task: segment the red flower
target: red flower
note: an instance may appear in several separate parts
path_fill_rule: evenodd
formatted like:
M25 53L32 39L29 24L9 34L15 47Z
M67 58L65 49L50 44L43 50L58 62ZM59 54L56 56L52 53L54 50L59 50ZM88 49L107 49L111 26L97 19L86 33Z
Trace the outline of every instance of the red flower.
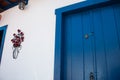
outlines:
M19 44L13 44L14 47L19 47L21 45Z
M15 38L20 38L20 37L16 35Z
M18 34L13 33L15 34L13 34L14 38L10 41L12 42L14 47L18 47L22 44L20 43L24 41L24 36L22 35L24 35L23 31L22 33L20 29L18 29Z
M13 42L11 43L15 43L15 40L14 39L10 40Z
M13 35L14 36L16 36L15 32Z
M18 29L18 33L22 32L20 31L22 30Z
M20 33L22 37L24 34L23 32Z

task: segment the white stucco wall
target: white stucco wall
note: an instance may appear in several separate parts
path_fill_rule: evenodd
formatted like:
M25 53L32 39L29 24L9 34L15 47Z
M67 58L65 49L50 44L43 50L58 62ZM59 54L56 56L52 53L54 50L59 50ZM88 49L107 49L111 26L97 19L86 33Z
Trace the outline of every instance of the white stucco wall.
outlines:
M6 25L7 24L8 26L5 40L3 52L1 65L0 66L0 80L53 80L54 64L54 52L55 34L55 9L60 7L65 6L82 1L83 0L29 0L29 4L27 5L26 9L22 11L18 9L18 6L17 6L2 13L2 19L0 22L0 26ZM13 53L11 40L13 37L13 33L17 33L17 29L21 29L25 34L25 40L22 44L22 49L19 54L18 59L14 60L12 57L12 51Z

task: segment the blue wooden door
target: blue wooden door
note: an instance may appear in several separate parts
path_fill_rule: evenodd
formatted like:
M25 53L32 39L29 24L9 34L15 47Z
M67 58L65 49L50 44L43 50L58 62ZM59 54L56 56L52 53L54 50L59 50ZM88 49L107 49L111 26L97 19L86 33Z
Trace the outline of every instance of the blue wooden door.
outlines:
M81 11L64 15L63 17L62 38L62 43L61 66L61 80L120 80L120 4L116 4L114 5L108 6L85 11ZM90 79L93 77L94 77L94 79Z

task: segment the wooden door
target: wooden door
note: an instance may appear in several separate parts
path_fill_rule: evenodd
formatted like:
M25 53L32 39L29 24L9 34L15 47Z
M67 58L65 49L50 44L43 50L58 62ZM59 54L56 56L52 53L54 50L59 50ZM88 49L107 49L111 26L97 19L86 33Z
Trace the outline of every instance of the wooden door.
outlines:
M119 78L120 72L120 28L120 5L118 4L116 5L108 6L100 8L98 8L86 11L82 11L64 15L63 17L62 32L62 44L61 51L62 49L61 56L61 80L93 80L90 78L94 77L94 80L120 80L120 76Z

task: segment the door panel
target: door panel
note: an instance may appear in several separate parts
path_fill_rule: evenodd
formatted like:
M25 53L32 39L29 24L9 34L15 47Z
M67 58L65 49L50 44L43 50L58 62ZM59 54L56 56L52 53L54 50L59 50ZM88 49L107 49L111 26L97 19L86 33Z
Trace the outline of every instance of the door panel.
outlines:
M114 14L115 16L115 20L117 32L119 44L119 48L120 46L120 4L113 6Z
M120 64L119 59L120 61L119 57L120 59L120 54L119 41L118 39L119 37L117 33L118 33L116 26L116 22L114 14L115 14L113 10L113 7L111 6L109 7L103 8L102 11L102 15L103 29L104 36L105 46L106 53L107 59L107 64L108 68L107 66L108 72L108 80L120 80L120 76L119 78L120 72Z
M97 77L97 79L95 80L108 80L107 77L107 62L106 57L105 44L104 39L103 28L102 24L103 26L102 21L102 19L101 15L102 17L101 13L101 9L96 9L94 10L93 11L93 20L94 34L94 46L95 56L94 61L95 59L94 63L95 61L95 73Z
M120 80L120 56L120 6L119 4L117 5L109 6L81 12L76 13L67 15L64 15L63 19L63 23L62 44L62 54L61 63L62 61L61 70L61 80L90 80L90 72L93 72L94 74L94 80Z
M91 29L91 25L92 27L91 22L91 13L90 15L91 11L85 11L87 12L83 12L82 15L82 22L83 26L82 24L83 30L83 37L82 37L84 41L83 43L84 45L84 67L85 75L84 73L85 77L85 80L89 80L90 72L94 72L93 67L93 57L92 46L92 42L91 37L92 39L91 31L92 33ZM85 38L85 36L87 36L88 34L88 38Z
M82 44L83 40L83 35L82 37L83 34L82 29L83 31L82 27L83 29L82 25L82 21L81 16L82 18L81 14L74 14L73 16L72 14L71 21L71 26L72 26L71 30L72 36L71 34L72 38L71 42L72 41L71 43L72 51L71 50L72 54L71 57L72 55L72 63L71 61L72 65L72 80L83 80L84 78L83 71L84 73L84 64L83 66L84 60L84 59L83 55L84 57L83 52L83 42Z
M65 57L61 59L63 60L62 63L63 61L62 65L63 63L62 68L63 68L62 71L61 76L62 74L62 80L83 80L83 71L84 73L83 69L84 71L83 66L83 49L82 45L83 47L82 34L82 27L80 27L81 25L81 15L77 14L74 15L66 16L64 20L65 23L64 28L63 34L66 34L64 35L63 36L63 49L62 56Z

